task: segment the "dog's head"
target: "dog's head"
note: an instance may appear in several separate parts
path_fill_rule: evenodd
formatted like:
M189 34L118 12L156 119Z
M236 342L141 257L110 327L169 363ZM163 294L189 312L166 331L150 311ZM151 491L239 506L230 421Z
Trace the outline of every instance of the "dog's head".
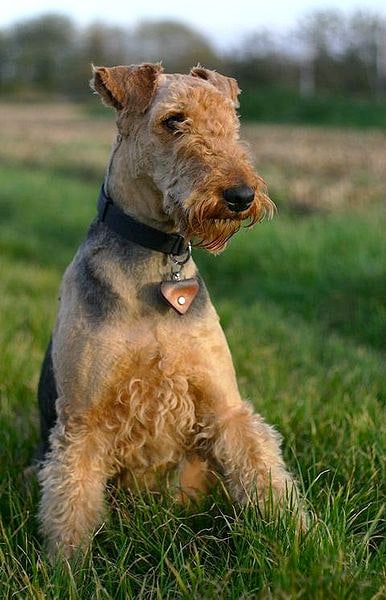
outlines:
M161 194L162 209L175 223L179 232L212 252L221 252L229 239L243 224L252 225L263 218L265 214L272 214L274 206L267 195L264 181L255 173L249 154L239 138L239 120L237 114L239 89L236 80L197 66L188 75L176 74L164 74L160 64L144 64L139 66L95 67L91 85L100 95L105 104L112 106L118 111L117 123L127 155L127 164L134 177L149 176Z

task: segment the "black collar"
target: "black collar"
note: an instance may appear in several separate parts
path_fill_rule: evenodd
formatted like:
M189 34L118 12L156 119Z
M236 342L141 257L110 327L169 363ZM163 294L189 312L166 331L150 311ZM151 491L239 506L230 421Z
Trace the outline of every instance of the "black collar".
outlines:
M179 256L184 254L188 250L188 246L182 236L178 234L170 234L159 230L138 221L121 210L104 191L104 186L102 185L97 205L98 215L98 220L105 223L110 229L124 238L147 248L167 254Z

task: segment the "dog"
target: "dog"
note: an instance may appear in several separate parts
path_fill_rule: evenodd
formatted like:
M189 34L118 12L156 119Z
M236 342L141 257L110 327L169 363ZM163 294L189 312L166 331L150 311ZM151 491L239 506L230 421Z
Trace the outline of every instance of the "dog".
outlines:
M217 254L242 225L253 225L275 210L262 179L255 173L249 153L239 139L238 96L240 91L236 80L197 65L189 74L165 74L159 63L127 66L93 67L92 87L106 105L116 109L118 132L98 202L98 214L63 278L56 324L43 364L38 390L42 437L39 476L42 493L39 511L41 528L51 555L71 556L76 549L84 546L103 518L105 484L112 479L129 489L155 489L174 473L183 499L209 492L213 473L224 482L231 498L238 503L254 502L262 512L269 496L281 507L297 496L296 484L283 463L278 433L240 397L230 351L207 290L191 256L191 243Z

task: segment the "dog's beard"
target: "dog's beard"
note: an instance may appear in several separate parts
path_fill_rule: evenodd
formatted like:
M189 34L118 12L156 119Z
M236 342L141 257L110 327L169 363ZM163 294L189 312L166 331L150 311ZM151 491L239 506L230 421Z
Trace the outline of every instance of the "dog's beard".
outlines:
M242 226L251 227L262 220L266 216L271 219L275 211L275 205L264 192L257 192L253 203L250 208L242 213L235 213L226 209L210 199L203 198L189 202L190 206L182 211L179 220L179 229L186 239L192 240L195 246L204 248L209 251L216 254L224 250L229 240Z

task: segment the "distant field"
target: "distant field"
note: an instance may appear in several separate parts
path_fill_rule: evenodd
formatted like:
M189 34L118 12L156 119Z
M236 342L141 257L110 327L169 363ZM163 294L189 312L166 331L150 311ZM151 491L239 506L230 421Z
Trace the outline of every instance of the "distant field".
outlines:
M54 320L59 279L95 212L95 201L114 133L113 118L98 117L80 106L65 105L0 106L0 598L67 599L175 598L230 599L275 598L380 600L386 596L385 577L386 554L384 508L386 474L384 429L386 324L386 214L384 209L386 182L386 135L380 132L265 125L246 126L243 131L279 210L278 217L236 237L225 253L217 258L196 250L195 257L210 289L230 343L242 392L283 435L283 449L288 464L297 475L316 520L308 534L299 538L289 522L261 521L252 509L235 512L222 497L211 498L191 514L173 505L172 499L143 498L134 503L122 494L111 500L115 511L93 541L90 551L79 564L50 566L39 538L35 516L38 499L37 482L25 483L22 470L29 464L39 435L35 395L40 362Z
M268 182L272 194L282 210L289 205L299 211L352 209L358 207L367 208L383 199L386 186L386 135L383 131L317 128L288 125L249 125L247 121L243 126L243 135L249 142L259 170ZM90 106L65 104L45 105L22 105L2 104L0 115L1 136L0 159L5 164L17 164L54 170L58 173L76 176L84 179L101 179L114 133L114 112L96 104L95 114L90 113Z
M332 126L368 128L380 127L386 129L386 107L384 98L375 99L358 97L353 94L345 95L335 95L328 92L321 92L314 96L300 96L297 90L259 87L255 90L251 89L245 90L242 95L241 113L245 118L253 121L281 123L310 124L321 126Z

